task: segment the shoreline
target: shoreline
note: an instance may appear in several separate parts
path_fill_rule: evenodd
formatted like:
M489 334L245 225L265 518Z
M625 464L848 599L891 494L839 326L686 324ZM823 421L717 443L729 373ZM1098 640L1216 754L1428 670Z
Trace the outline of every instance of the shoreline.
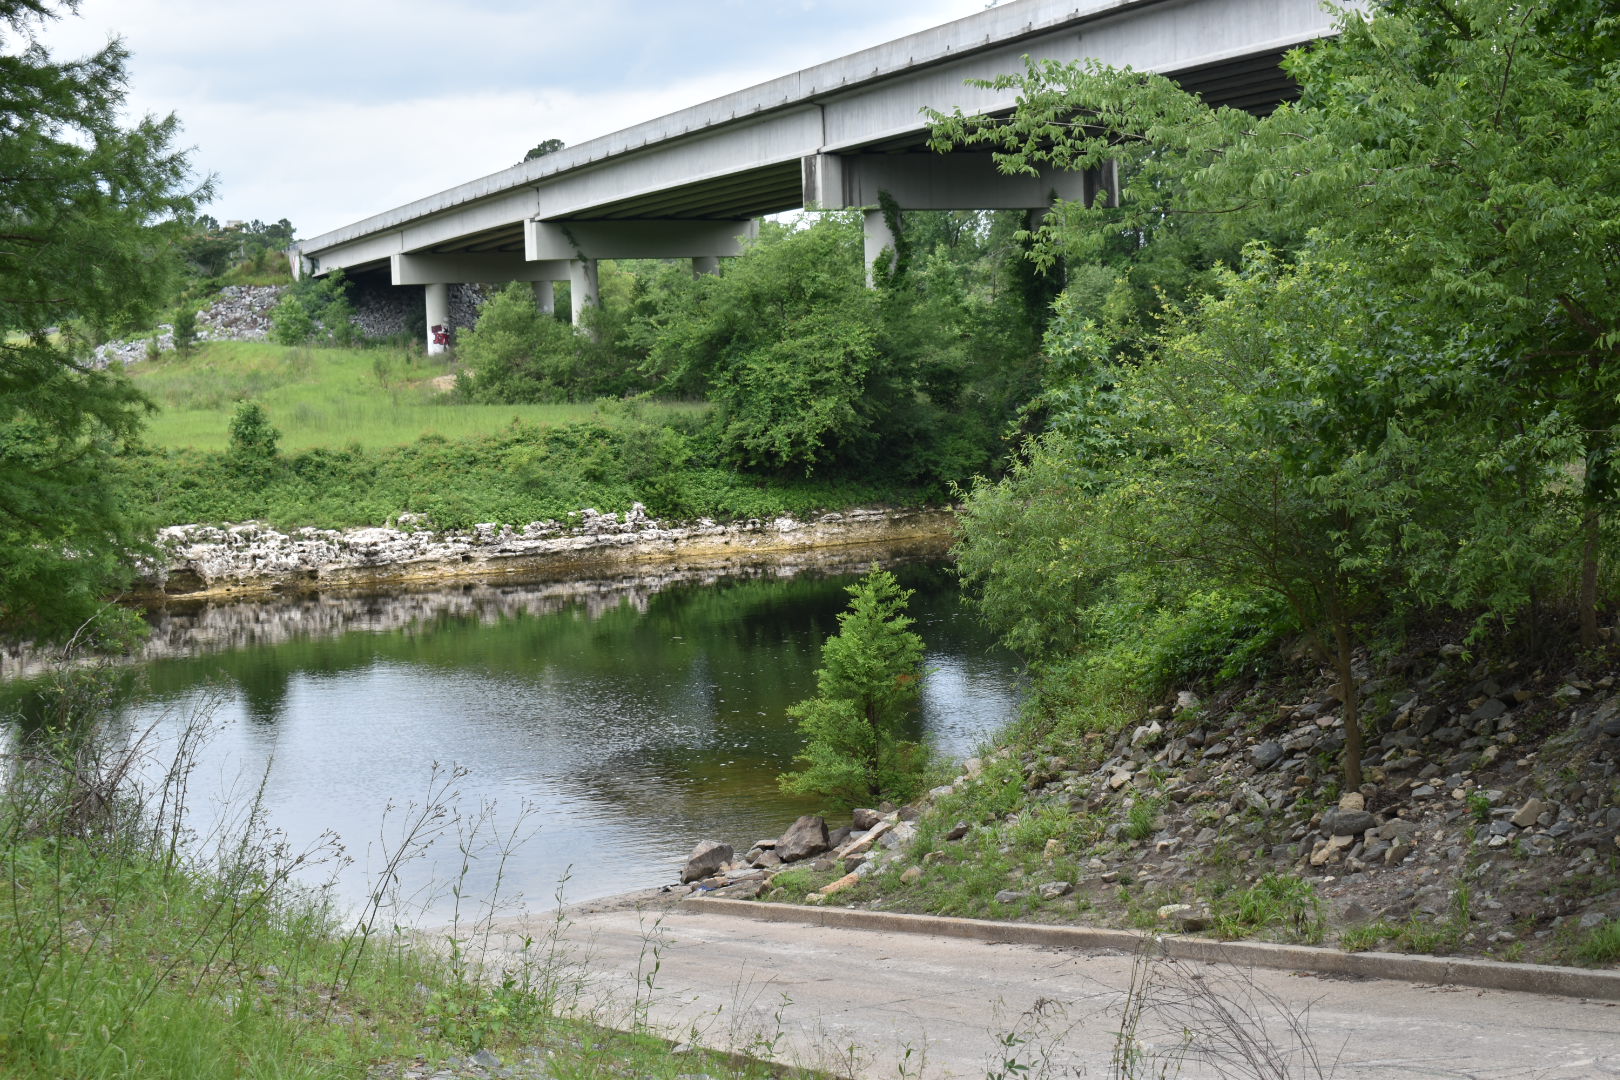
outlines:
M220 526L186 525L163 528L157 538L168 557L131 591L126 599L143 607L180 600L248 599L296 593L527 575L565 579L673 565L710 566L857 547L905 544L945 552L954 536L955 512L950 509L854 509L801 520L785 516L720 524L708 519L671 527L649 517L639 503L622 515L583 510L571 526L547 520L522 526L479 524L469 530L436 532L404 519L403 526L328 530L306 528L284 533L258 521Z
M494 620L517 612L545 612L580 604L592 612L627 601L639 604L666 588L747 578L789 578L805 573L860 573L869 563L944 558L954 535L955 514L948 510L855 510L802 522L789 518L667 528L643 516L582 514L588 524L571 531L482 526L461 534L392 529L300 530L285 535L257 522L230 526L182 526L166 530L170 561L119 602L144 612L152 634L119 663L138 663L359 629L392 630L446 614ZM36 676L65 661L59 649L11 641L0 645L0 682Z

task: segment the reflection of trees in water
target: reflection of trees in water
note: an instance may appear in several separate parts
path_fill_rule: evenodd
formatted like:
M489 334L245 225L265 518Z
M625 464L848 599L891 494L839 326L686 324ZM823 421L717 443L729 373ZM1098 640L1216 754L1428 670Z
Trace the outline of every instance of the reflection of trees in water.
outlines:
M236 683L240 690L247 719L255 724L270 725L280 718L286 705L292 672L276 661L275 653L265 656L267 662L245 668L235 673Z
M322 704L321 679L343 677L352 694L354 674L398 667L377 677L378 708L409 711L430 723L447 746L475 737L498 745L519 742L526 766L589 788L588 798L644 820L649 810L702 817L746 787L750 799L778 800L774 782L798 749L797 733L785 717L786 707L813 692L821 641L834 630L854 573L844 576L811 573L688 581L468 585L389 596L302 597L271 604L236 604L154 617L166 648L179 650L187 618L200 653L154 660L140 669L151 699L184 701L210 680L235 689L251 728L273 745L292 696ZM935 644L961 653L981 650L989 641L976 624L952 618L958 607L951 577L936 564L900 567L905 585L919 589L912 608L935 628Z
M666 825L681 834L720 834L717 838L744 844L766 836L775 836L798 815L816 811L817 800L782 795L775 780L784 766L764 763L754 769L741 768L742 762L731 761L724 771L705 776L700 765L663 761L635 763L631 772L606 763L577 777L580 801L603 809L609 820ZM758 834L733 834L750 829Z
M915 552L889 547L853 546L848 548L781 555L771 559L719 560L689 567L652 567L635 576L558 581L518 576L439 587L399 587L386 592L326 591L231 603L208 603L178 599L146 612L151 637L131 659L136 662L152 662L354 633L423 632L464 621L487 625L524 615L541 616L570 610L593 622L614 614L630 618L671 609L666 594L695 587L724 594L749 581L760 585L857 573L875 559L891 565L937 557L938 551L924 547ZM40 674L53 664L50 652L10 644L0 649L0 678L13 679ZM770 633L772 600L768 591L751 599L741 595L722 605L724 616L756 625L762 633Z

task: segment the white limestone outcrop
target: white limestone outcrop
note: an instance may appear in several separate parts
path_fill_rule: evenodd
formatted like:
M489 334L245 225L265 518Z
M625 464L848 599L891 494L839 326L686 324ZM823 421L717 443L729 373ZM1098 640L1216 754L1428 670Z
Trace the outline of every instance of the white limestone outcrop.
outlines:
M166 556L146 574L145 586L151 591L171 594L219 594L372 582L417 580L526 571L544 567L590 569L751 553L765 553L946 536L951 516L950 511L861 509L825 514L810 520L782 517L720 524L708 519L670 526L650 518L639 502L622 515L585 509L569 515L569 522L535 521L520 527L486 522L464 530L437 531L426 520L403 513L392 526L334 530L304 528L285 533L259 521L225 525L178 525L161 530L156 539Z

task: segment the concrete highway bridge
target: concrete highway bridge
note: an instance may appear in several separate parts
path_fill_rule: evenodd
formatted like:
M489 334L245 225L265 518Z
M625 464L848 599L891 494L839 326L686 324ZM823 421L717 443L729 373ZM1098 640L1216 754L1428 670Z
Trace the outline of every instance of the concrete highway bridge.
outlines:
M893 243L877 199L885 191L902 210L1046 209L1053 200L1093 199L1107 180L1092 174L1053 172L1034 177L1000 175L988 151L931 152L921 108L995 114L1011 111L1014 94L965 85L967 81L1023 70L1023 57L1067 63L1083 59L1169 75L1210 102L1263 111L1296 93L1278 63L1286 50L1334 32L1333 19L1316 0L1015 0L971 16L781 77L506 169L303 241L291 253L297 275L343 271L351 277L387 276L392 285L424 288L430 354L448 346L448 286L461 283L532 282L541 308L551 310L553 281L569 280L574 316L597 299L596 260L623 258L693 259L694 272L716 272L719 258L737 254L761 215L802 208L865 210L868 267Z

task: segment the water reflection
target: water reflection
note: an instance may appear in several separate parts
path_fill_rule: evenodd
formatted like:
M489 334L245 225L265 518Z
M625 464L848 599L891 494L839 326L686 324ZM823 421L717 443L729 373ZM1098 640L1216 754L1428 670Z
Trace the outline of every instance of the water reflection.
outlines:
M155 614L162 645L143 668L148 691L120 717L131 732L152 725L172 739L182 719L216 696L219 727L195 774L193 790L250 789L262 776L269 820L300 847L335 829L360 863L341 878L340 893L353 902L365 893L364 863L382 858L375 841L388 810L425 798L432 763L454 763L467 772L458 785L466 813L493 803L492 824L509 829L527 804L541 829L506 869L506 882L541 900L571 867L570 898L585 898L672 880L682 854L708 836L743 845L773 834L814 803L781 795L775 781L799 747L785 707L813 692L820 641L834 630L852 576L779 571L766 575L585 583L511 582L383 597L326 597ZM1017 709L1017 667L959 607L951 579L937 563L898 566L903 584L918 591L910 608L929 647L922 720L925 737L944 753L962 755ZM406 891L461 870L453 842L405 872ZM464 888L476 894L492 885L496 869L487 854L470 866ZM218 800L197 802L197 828L211 829Z

